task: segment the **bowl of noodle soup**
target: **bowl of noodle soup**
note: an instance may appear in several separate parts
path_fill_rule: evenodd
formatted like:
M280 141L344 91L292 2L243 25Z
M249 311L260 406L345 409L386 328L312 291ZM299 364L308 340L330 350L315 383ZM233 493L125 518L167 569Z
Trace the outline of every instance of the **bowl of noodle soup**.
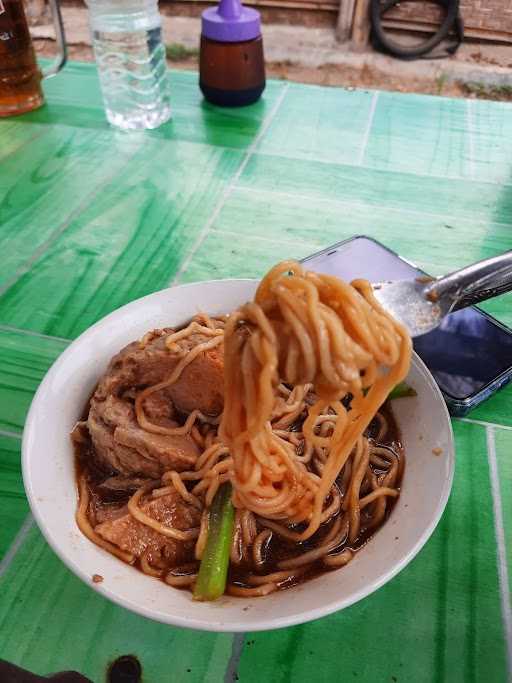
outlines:
M78 494L73 448L69 436L112 357L123 347L156 328L181 328L201 311L213 317L227 314L253 298L259 282L251 280L221 280L184 285L161 291L130 303L102 319L74 341L54 364L39 387L28 416L23 437L23 478L30 505L38 525L51 547L71 571L106 598L145 617L177 626L212 631L240 631L273 629L303 623L345 608L370 594L390 580L413 559L434 531L449 497L454 469L454 447L450 419L442 396L430 373L418 357L413 353L407 382L416 392L416 396L393 401L393 411L406 457L406 465L400 485L400 493L386 521L343 568L323 573L297 585L256 598L225 595L214 602L192 601L190 592L170 587L163 582L136 570L93 543L80 532L75 519Z

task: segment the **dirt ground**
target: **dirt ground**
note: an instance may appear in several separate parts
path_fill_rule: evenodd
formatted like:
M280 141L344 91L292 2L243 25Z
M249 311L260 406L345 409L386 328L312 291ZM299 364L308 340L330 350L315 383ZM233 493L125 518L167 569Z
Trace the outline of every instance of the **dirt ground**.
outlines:
M435 82L425 79L405 79L401 76L392 77L367 66L357 70L349 66L334 64L327 64L316 67L303 66L287 61L266 63L267 77L297 82L330 86L363 87L403 92L413 92L456 97L482 98L508 101L512 101L512 89L505 86L499 87L483 87L477 84L465 83L448 83L439 77ZM168 63L171 68L197 70L198 66L197 51L186 49L179 45L168 46ZM70 60L93 61L94 57L92 49L88 44L73 44L68 47ZM37 53L41 56L51 57L55 50L55 44L53 40L37 39L34 42ZM478 48L475 47L474 59L478 62Z

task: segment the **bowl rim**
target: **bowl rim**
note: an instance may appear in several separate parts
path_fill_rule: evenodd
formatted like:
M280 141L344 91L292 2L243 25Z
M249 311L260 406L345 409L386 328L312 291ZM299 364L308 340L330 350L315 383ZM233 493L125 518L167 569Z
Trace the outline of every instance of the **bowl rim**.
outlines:
M271 615L247 624L241 620L229 623L226 628L220 619L190 617L184 618L165 613L126 598L103 584L90 582L90 573L83 569L70 552L66 553L47 526L34 490L30 466L31 452L28 444L29 436L33 429L41 398L52 378L59 372L60 367L83 341L84 336L92 334L122 312L127 312L132 307L136 309L145 301L166 291L185 291L198 286L229 282L254 285L260 280L252 278L218 278L168 287L136 299L114 310L86 329L65 348L46 373L33 398L27 415L23 432L21 465L24 486L30 508L38 527L47 543L68 569L88 586L112 602L151 620L177 627L212 632L237 632L273 630L309 622L348 607L368 596L386 584L408 565L424 546L436 528L443 514L451 492L455 469L455 449L453 429L449 413L441 391L427 367L418 355L413 351L411 364L416 365L441 406L441 411L446 422L449 440L448 447L448 474L440 491L435 513L411 548L394 563L391 569L377 579L369 582L359 590L326 606L315 607L291 616L282 617Z

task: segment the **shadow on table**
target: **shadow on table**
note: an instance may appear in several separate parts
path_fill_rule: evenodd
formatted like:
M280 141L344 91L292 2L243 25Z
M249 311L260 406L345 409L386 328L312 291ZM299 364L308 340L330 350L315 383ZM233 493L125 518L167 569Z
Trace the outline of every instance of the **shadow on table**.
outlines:
M241 108L224 108L216 107L204 101L173 107L172 117L168 122L153 130L143 131L145 135L155 139L177 140L240 149L247 149L257 137L270 105L261 100L256 104ZM24 123L68 126L92 130L105 131L112 128L106 119L103 107L70 105L52 102L46 104L39 109L25 114L21 117Z
M212 105L204 100L199 104L198 110L199 114L198 121L201 127L205 143L215 146L242 148L249 147L257 137L260 131L268 109L268 104L263 99L250 106L235 108L223 108ZM178 112L176 122L179 131L185 127L183 122Z
M25 123L46 124L54 125L56 124L91 129L108 130L110 127L104 115L103 109L95 108L78 107L75 105L55 104L44 104L43 107L23 115L20 119Z
M44 683L50 681L57 683L92 683L89 679L74 671L62 672L47 676L40 676L20 668L6 661L0 660L0 680L3 683Z

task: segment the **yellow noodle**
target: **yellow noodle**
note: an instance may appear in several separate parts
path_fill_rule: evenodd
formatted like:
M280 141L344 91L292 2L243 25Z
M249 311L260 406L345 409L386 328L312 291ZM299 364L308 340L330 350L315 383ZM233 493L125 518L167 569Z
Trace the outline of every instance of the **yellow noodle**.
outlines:
M151 484L140 487L131 497L128 502L128 510L133 517L143 524L153 529L159 533L167 537L182 541L186 541L196 539L199 534L199 529L181 530L166 526L149 516L138 507L138 503L141 497L152 489L155 485Z
M202 513L201 520L199 535L196 542L195 547L195 556L196 560L201 560L206 545L208 529L208 512L205 508Z
M296 541L310 538L320 526L325 502L333 484L347 462L353 449L391 389L407 375L412 344L405 330L380 307L373 296L370 285L363 281L355 281L350 285L332 277L304 272L296 262L285 262L270 271L260 284L254 301L243 306L229 318L225 331L225 379L231 390L227 392L219 436L229 447L233 463L232 479L235 504L247 508L261 517L287 520L292 516L308 523L304 532L291 532ZM302 429L309 444L328 449L319 480L311 480L311 474L285 448L281 439L266 427L274 409L280 379L294 386L312 384L318 399L310 409ZM359 509L356 498L367 467L362 461L352 477L350 489L351 538L359 532ZM326 410L335 414L328 421L333 425L331 435L316 435L317 420ZM347 393L353 394L350 415L339 399ZM314 497L306 496L305 479L314 484Z
M144 573L154 577L160 578L163 572L163 569L158 569L150 565L147 556L147 551L141 555L140 560L140 567Z
M388 430L388 424L386 419L382 413L378 412L374 417L379 423L379 429L375 438L375 442L381 442L385 436Z
M173 485L175 489L185 501L189 503L198 509L201 510L203 506L201 501L195 496L187 490L179 474L175 471L171 471L169 474Z
M164 580L168 584L174 587L182 588L183 587L188 587L194 584L198 574L180 575L176 575L171 572L166 575Z
M251 545L257 534L256 520L253 513L248 510L243 510L241 514L242 537L244 542L247 546Z
M364 497L360 500L359 505L360 509L362 509L375 500L381 496L398 497L399 493L396 489L393 489L385 487L381 487L376 489L369 494Z
M356 459L355 470L353 474L351 483L346 500L348 504L347 508L349 516L349 541L354 542L359 535L360 527L360 487L366 472L369 462L369 448L367 440L360 437L357 450Z
M264 564L265 560L262 555L263 546L268 544L272 536L272 531L269 529L265 529L258 534L254 540L252 547L253 560L256 567L260 567Z
M241 512L239 509L235 511L234 527L232 543L230 553L230 559L232 563L236 564L240 564L243 558L242 539L242 532L240 514L241 516Z
M294 569L293 571L282 571L276 572L266 575L261 575L253 574L248 577L248 583L257 586L272 583L279 584L299 577L303 575L307 569L307 566Z
M278 589L278 585L274 583L269 583L253 588L247 588L232 584L228 584L226 592L229 595L240 597L262 597Z
M336 567L336 568L344 566L352 559L354 554L352 550L345 548L342 552L332 555L328 555L323 558L323 564L329 567Z

